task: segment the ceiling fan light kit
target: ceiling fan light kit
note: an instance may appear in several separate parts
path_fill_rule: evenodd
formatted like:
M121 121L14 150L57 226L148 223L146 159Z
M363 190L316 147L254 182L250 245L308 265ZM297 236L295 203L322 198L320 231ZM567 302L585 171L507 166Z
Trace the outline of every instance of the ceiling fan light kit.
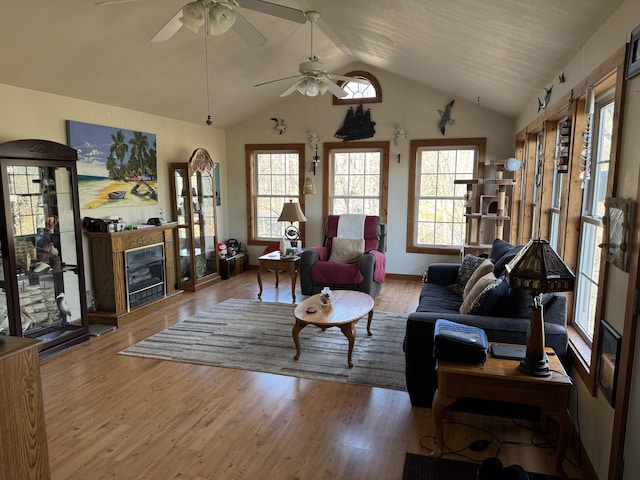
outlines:
M370 85L368 80L360 78L342 76L328 73L326 65L314 54L313 38L314 24L318 21L320 14L315 11L307 11L305 14L311 25L311 50L310 55L307 60L299 64L299 75L290 76L254 85L256 87L288 79L297 78L296 82L292 85L280 95L282 97L287 96L296 91L305 96L314 97L321 95L329 91L336 97L343 98L348 94L337 84L333 81L354 82Z
M204 26L205 18L205 5L198 1L192 2L185 5L182 10L182 17L179 18L180 23L185 27L194 33L198 33L200 27Z

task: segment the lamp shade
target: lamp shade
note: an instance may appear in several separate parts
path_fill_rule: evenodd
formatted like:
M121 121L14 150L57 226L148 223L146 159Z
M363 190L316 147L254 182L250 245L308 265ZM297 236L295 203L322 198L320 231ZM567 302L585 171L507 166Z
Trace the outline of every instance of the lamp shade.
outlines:
M539 239L534 239L529 241L511 261L507 264L506 268L509 283L511 287L538 293L573 291L575 283L575 275L550 245L548 241Z
M293 223L294 222L306 222L307 220L298 202L289 201L288 203L284 203L282 211L278 219L279 223L280 222L284 221Z

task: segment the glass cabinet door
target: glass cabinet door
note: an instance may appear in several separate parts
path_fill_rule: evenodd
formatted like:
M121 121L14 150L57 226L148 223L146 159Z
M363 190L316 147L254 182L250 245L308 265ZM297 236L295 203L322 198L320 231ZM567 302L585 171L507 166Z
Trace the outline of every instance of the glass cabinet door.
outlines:
M215 203L214 178L212 174L207 171L203 172L195 172L192 176L192 183L197 194L194 200L194 236L200 249L199 256L201 258L196 260L198 278L218 272L216 259L217 251L215 216Z
M20 325L14 325L14 332L2 332L40 339L46 342L55 340L81 327L83 322L80 294L85 289L80 287L78 273L78 260L72 187L72 174L69 168L35 166L20 164L8 164L6 170L13 237L18 306L14 311L20 311Z
M188 163L170 163L172 181L174 217L177 221L176 242L178 279L177 288L195 291L220 279L218 272L216 216L214 163L204 149L197 149Z

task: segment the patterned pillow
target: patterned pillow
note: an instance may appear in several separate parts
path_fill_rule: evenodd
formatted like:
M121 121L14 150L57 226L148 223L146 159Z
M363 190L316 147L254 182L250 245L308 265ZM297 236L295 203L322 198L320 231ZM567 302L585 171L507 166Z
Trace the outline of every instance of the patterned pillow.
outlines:
M459 310L461 314L470 314L475 312L481 305L487 293L498 285L501 280L496 278L493 272L489 272L478 280L468 293Z
M476 269L486 259L469 254L464 257L464 260L459 268L456 283L449 285L449 288L454 292L462 295L468 280Z

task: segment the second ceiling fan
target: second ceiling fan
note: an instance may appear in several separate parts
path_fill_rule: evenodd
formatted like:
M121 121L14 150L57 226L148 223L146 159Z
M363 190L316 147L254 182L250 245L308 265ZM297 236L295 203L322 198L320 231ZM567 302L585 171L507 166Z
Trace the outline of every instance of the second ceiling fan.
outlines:
M299 64L299 74L265 82L255 85L255 87L294 78L299 79L279 96L283 97L287 96L296 91L306 96L313 97L323 94L328 91L338 98L342 98L348 94L337 84L333 81L354 82L369 85L369 81L365 79L345 76L328 73L325 64L314 54L313 39L314 26L321 15L315 11L308 11L305 14L311 25L311 53L307 60Z

